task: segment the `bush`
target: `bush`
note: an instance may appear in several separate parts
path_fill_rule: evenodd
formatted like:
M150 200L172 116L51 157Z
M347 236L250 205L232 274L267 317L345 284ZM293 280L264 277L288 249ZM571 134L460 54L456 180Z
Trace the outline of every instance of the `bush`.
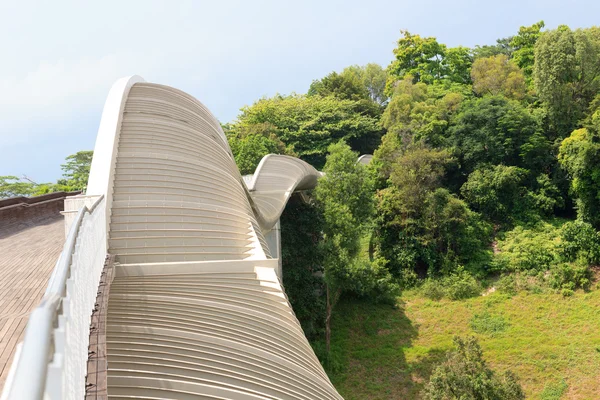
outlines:
M496 285L497 290L501 292L501 293L505 293L509 295L515 295L518 293L517 282L514 274L503 275L498 281Z
M559 247L560 254L565 261L572 262L578 259L582 260L587 264L600 264L600 234L588 223L580 221L569 221L562 226L560 232L561 241Z
M424 296L433 300L439 300L445 297L451 300L465 299L479 295L481 291L481 286L471 274L462 267L458 267L456 271L446 277L439 279L427 278L421 288L421 292Z
M445 400L450 399L473 400L483 399L494 400L520 400L525 399L525 395L516 377L512 372L508 371L501 375L496 375L486 364L480 347L475 338L471 336L465 339L458 337L454 337L455 350L448 353L446 361L435 369L429 381L424 390L423 397L427 400Z
M573 263L562 263L553 267L550 272L549 283L551 287L560 291L565 296L571 296L575 290L579 288L587 289L590 283L591 273L589 269L586 265L580 265Z
M421 287L421 291L422 295L430 299L435 300L440 300L445 296L445 291L442 285L442 281L433 279L431 278L427 278Z
M559 230L551 224L546 222L541 222L530 228L519 226L504 234L502 239L498 241L498 248L500 252L497 256L498 260L496 264L505 266L505 268L511 271L543 271L548 269L557 261L557 247L559 239Z
M354 294L360 297L366 298L376 303L384 303L394 305L396 304L396 299L400 294L400 288L393 278L386 266L387 261L379 257L372 262L362 259L353 260L348 266L347 271L347 279L349 286L345 287L346 291Z
M452 300L463 299L476 296L481 293L481 287L480 285L471 274L466 271L461 267L459 267L456 272L450 275L444 279L445 292L447 297Z
M494 335L502 332L506 330L509 325L502 315L493 315L488 312L484 312L481 314L475 314L470 322L470 326L475 332L480 333Z

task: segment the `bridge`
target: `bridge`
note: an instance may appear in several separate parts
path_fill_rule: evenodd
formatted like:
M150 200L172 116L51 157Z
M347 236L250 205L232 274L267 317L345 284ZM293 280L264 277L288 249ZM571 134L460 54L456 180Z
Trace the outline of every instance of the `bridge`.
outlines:
M31 312L22 343L16 346L2 395L2 400L65 399L341 399L312 350L289 303L282 285L279 219L292 192L314 188L321 173L302 160L277 154L264 157L253 175L241 177L220 124L204 105L185 92L133 76L116 81L109 93L101 119L86 193L65 198L63 215L67 235L40 304ZM57 235L56 224L46 235Z

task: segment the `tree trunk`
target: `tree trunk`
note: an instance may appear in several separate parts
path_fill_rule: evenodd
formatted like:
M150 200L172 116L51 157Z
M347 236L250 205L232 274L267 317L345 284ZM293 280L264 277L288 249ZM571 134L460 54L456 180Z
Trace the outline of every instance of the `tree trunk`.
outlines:
M326 328L326 351L329 355L330 351L331 329L330 322L331 321L332 307L330 295L330 289L328 284L326 284Z

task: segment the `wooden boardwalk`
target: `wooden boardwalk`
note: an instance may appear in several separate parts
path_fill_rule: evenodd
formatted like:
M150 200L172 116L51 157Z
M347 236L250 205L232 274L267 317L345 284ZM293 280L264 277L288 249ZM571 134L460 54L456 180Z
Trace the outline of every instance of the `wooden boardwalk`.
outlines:
M12 360L17 342L21 342L30 312L37 306L43 295L49 278L64 244L64 224L62 216L58 215L56 217L36 222L34 226L3 226L0 220L0 393L6 379Z

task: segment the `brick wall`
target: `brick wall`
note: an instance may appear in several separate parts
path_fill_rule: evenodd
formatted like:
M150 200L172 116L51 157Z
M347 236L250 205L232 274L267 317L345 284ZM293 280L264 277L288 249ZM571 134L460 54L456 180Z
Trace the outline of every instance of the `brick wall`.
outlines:
M58 192L32 197L17 197L0 200L0 226L6 226L15 224L35 222L36 221L58 216L64 209L64 200L66 197L76 195L80 193L79 191L76 192Z

